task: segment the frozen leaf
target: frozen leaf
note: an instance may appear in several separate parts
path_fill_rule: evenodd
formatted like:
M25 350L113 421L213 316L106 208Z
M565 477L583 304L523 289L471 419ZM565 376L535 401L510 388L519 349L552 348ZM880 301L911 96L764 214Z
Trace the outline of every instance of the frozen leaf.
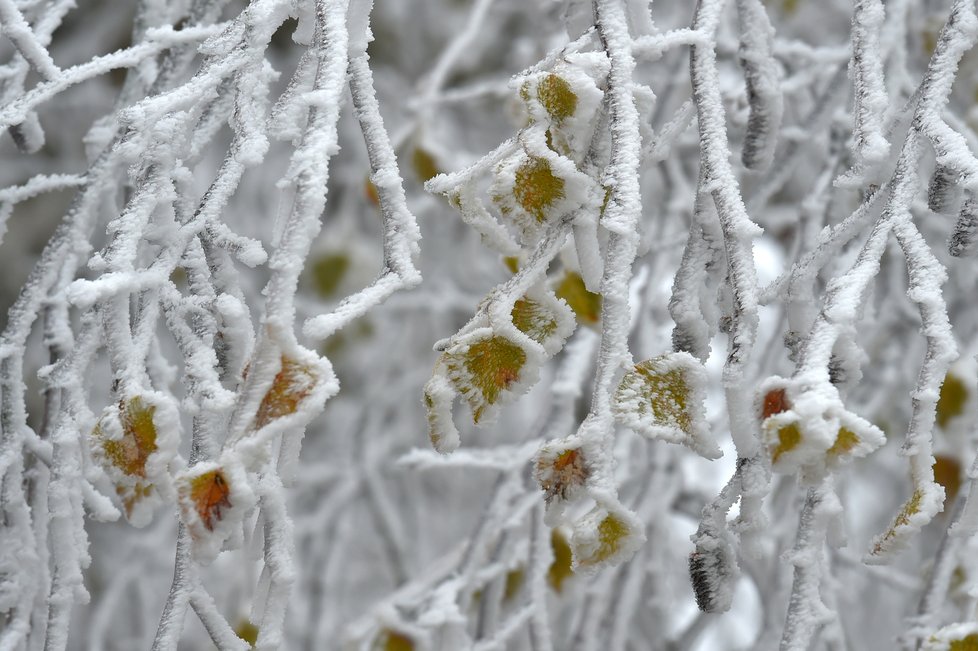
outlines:
M922 647L922 651L978 651L978 623L972 622L951 624L942 628L926 639Z
M600 321L601 307L601 296L586 289L585 284L580 274L572 271L567 271L555 289L556 296L566 302L574 312L579 322L585 325L594 326Z
M763 400L762 419L765 419L773 415L781 413L789 409L790 407L787 401L786 392L785 388L776 388L766 393Z
M234 630L236 635L241 639L250 645L254 646L256 644L259 633L259 627L247 619L242 619L237 625Z
M572 549L566 536L560 528L554 528L551 533L551 546L553 554L553 560L548 570L547 581L556 592L561 593L564 585L574 574L572 567L573 559Z
M719 458L720 450L711 438L705 419L705 372L702 366L694 357L684 352L673 352L640 363L624 375L614 397L612 410L618 422L647 437L686 445L706 458Z
M213 470L197 476L191 480L189 494L198 516L206 529L212 531L216 522L221 519L221 510L232 506L229 500L230 488L228 482L223 472L219 470Z
M150 455L157 450L157 431L152 417L157 408L145 404L140 396L136 396L127 401L121 415L122 435L120 439L106 439L99 425L96 426L95 437L101 439L104 453L109 462L126 474L131 476L146 477L146 462Z
M555 124L561 124L576 112L578 101L577 95L573 91L570 84L557 74L549 73L536 85L537 97Z
M581 172L571 160L554 152L547 144L545 134L529 131L522 137L525 149L516 152L495 166L489 193L492 201L506 223L511 224L518 230L521 241L525 247L535 244L547 226L580 208L597 202L596 183L591 177ZM516 253L501 251L509 255Z
M157 394L148 393L121 400L118 405L107 408L98 421L91 435L93 455L113 482L127 518L134 526L142 526L148 523L156 506L164 495L170 495L168 464L175 457L180 419L170 401Z
M511 314L512 323L517 329L542 346L547 356L551 356L559 352L567 338L575 329L575 321L572 311L551 292L536 288L515 302Z
M327 299L334 297L350 266L350 256L341 252L335 252L326 254L312 261L309 272L315 292L322 298Z
M519 345L500 335L490 335L463 346L459 351L446 354L445 361L449 376L458 393L464 396L471 408L474 422L478 423L483 417L487 409L498 402L502 394L519 382L521 373L527 358L526 352Z
M834 468L855 458L862 457L877 449L886 439L879 428L845 409L838 396L838 390L830 384L800 391L789 387L790 382L773 376L764 382L756 408L773 469L779 472L793 472L800 468L820 471L825 468Z
M557 321L549 311L540 304L528 298L522 298L515 302L511 315L513 323L519 330L534 340L541 344L557 331Z
M892 555L905 547L909 539L931 520L942 508L944 501L944 490L938 483L930 482L917 486L911 496L898 513L889 528L873 541L870 554L865 561L872 563L884 562Z
M518 272L520 263L519 258L515 256L505 256L503 259L503 263L510 272L514 274Z
M459 435L452 418L452 407L456 392L446 377L436 372L426 385L424 389L423 400L426 410L428 425L429 439L434 449L444 454L457 448L459 444Z
M525 572L524 567L520 566L507 572L504 581L503 602L511 602L518 596L525 582Z
M376 186L368 177L364 183L364 195L368 202L375 206L380 206L380 197Z
M415 647L414 641L404 633L389 629L385 629L378 636L373 646L374 651L414 651Z
M951 456L943 455L936 455L933 467L935 481L944 488L947 503L953 503L960 489L962 481L962 465L957 459Z
M571 543L573 554L573 570L591 572L603 567L616 565L630 558L645 540L641 524L635 515L621 509L610 511L601 507L597 507L574 525L574 531Z
M556 443L544 447L537 456L535 475L545 494L545 498L548 504L556 497L564 501L573 499L582 492L589 473L587 468L583 451L579 448L564 449L560 444Z
M182 473L176 480L178 497L182 518L195 544L194 548L195 556L202 561L208 561L214 558L221 549L225 540L240 526L245 514L254 505L254 496L243 468L234 457L224 454L219 462L199 462Z
M255 428L260 429L275 420L295 413L306 398L310 396L319 381L318 373L315 368L283 355L281 359L281 366L259 407L255 417Z
M432 154L426 150L420 147L415 147L412 153L411 162L413 169L419 180L423 183L438 175L440 170L436 160Z
M968 389L964 382L952 373L947 373L941 388L936 410L936 422L941 428L945 428L951 420L964 413L965 407L968 397Z
M528 213L541 223L547 219L548 209L564 197L564 180L555 175L549 162L545 159L537 157L530 157L516 169L513 193L518 204Z

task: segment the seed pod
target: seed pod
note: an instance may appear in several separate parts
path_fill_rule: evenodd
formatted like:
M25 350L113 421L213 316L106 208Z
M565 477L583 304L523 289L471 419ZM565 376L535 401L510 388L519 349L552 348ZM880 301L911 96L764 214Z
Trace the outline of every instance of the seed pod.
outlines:
M951 256L956 257L968 256L974 253L978 245L978 201L969 197L962 207L948 243L948 250Z
M783 111L783 100L781 92L778 66L772 53L773 30L763 5L757 0L742 0L738 2L739 20L741 28L740 63L745 75L747 97L749 105L749 115L742 152L742 162L746 168L756 171L765 170L772 163Z
M951 168L944 166L938 166L931 178L928 189L928 207L932 212L947 214L952 210L956 199L957 175Z
M737 568L732 547L727 540L708 534L704 534L697 537L695 550L689 556L689 571L696 602L701 611L709 613L719 613L727 611L732 604L733 585L737 577Z

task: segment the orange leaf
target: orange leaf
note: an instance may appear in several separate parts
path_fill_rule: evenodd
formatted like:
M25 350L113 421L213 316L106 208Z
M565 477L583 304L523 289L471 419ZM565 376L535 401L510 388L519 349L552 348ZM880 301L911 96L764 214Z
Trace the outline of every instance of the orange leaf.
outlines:
M200 475L191 480L190 497L202 522L207 530L212 531L216 522L221 520L221 508L231 508L231 503L229 498L230 487L224 474L219 468Z

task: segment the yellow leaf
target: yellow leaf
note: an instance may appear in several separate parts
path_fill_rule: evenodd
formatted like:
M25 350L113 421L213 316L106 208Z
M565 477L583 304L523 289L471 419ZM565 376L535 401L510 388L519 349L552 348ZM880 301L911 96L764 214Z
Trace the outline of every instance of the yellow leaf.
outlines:
M450 374L459 393L465 396L472 410L474 420L477 424L488 406L495 404L499 399L500 395L519 379L521 370L526 362L526 352L516 344L501 336L493 335L469 345L465 352L447 356L447 364Z
M369 202L375 206L380 206L380 199L378 191L374 183L367 177L364 184L364 195Z
M525 573L523 567L518 567L506 573L505 579L503 597L503 602L509 602L517 597L524 583L525 577Z
M962 414L968 397L968 390L964 382L953 374L948 373L941 387L936 413L937 424L943 428L954 418Z
M241 639L250 645L254 646L256 644L259 633L259 628L248 619L242 619L234 629L236 635Z
M625 541L634 534L629 524L614 514L608 514L600 522L597 527L597 546L577 559L578 565L582 567L594 566L613 558L623 549Z
M324 255L316 259L310 267L310 273L314 288L319 296L323 298L330 298L334 296L350 266L350 257L346 254L337 252Z
M415 147L413 151L411 160L413 169L421 182L423 183L438 175L440 172L437 162L432 154L420 147Z
M777 463L779 459L784 453L789 452L794 449L801 443L802 435L797 422L791 422L779 428L777 433L778 441L771 451L772 459L772 463Z
M555 591L560 593L566 580L573 576L572 562L573 558L571 546L565 535L558 529L553 529L551 533L551 545L554 559L548 570L547 577L548 582Z
M600 320L600 316L602 300L600 295L588 291L580 274L573 272L567 272L555 290L556 295L567 303L575 313L579 322L588 325L596 325Z
M414 651L415 647L413 640L405 634L389 629L385 629L378 637L373 647L375 651Z
M558 325L556 318L545 306L536 301L526 298L521 298L515 302L511 315L512 321L515 327L535 341L541 344L557 331Z
M564 180L553 173L549 161L540 157L530 157L516 170L513 193L517 203L540 223L544 222L547 216L546 211L550 206L564 197Z
M121 439L105 439L100 425L96 426L94 434L96 438L102 439L102 445L106 456L111 463L127 475L146 478L146 462L149 456L157 450L157 434L153 419L156 406L146 406L141 397L137 396L126 402L124 409L120 404L120 412L123 435Z
M826 454L830 456L840 456L849 452L859 444L859 439L855 433L848 429L844 428L840 428L835 441Z
M573 115L577 108L578 98L567 81L558 75L550 73L537 84L537 97L555 123L559 125L567 118Z
M956 496L961 486L961 481L962 467L959 461L953 457L941 455L937 455L933 467L935 481L945 487L946 503L952 503Z

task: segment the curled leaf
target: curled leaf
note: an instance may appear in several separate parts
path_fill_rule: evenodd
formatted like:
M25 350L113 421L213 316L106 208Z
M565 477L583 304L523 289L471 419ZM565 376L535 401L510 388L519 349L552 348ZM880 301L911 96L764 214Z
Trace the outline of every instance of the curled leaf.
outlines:
M945 495L943 487L934 482L920 481L911 496L902 507L887 530L881 534L873 541L869 555L865 558L865 562L879 564L887 561L891 556L905 548L910 538L931 521L936 514L942 510Z

